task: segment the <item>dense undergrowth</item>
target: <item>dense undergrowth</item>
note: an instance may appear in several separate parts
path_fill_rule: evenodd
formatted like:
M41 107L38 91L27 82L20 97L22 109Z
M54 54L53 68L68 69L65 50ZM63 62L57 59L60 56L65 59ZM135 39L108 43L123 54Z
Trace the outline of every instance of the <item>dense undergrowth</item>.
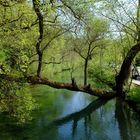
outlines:
M140 111L140 88L138 87L134 87L134 88L130 90L130 91L127 95L126 99L128 102L128 100L134 103L132 104L135 104L136 110Z
M25 123L27 121L32 119L31 114L32 110L36 108L36 106L34 98L33 98L29 88L22 84L17 83L9 81L4 81L4 80L0 82L1 89L0 90L0 112L6 114L6 115L8 118L13 120L17 122L18 123Z

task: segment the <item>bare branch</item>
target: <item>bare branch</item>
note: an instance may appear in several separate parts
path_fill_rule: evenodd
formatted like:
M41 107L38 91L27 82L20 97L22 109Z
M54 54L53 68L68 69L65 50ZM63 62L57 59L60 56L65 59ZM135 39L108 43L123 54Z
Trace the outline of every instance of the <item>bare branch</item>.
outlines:
M61 30L57 32L57 34L52 37L42 49L41 51L44 52L44 50L48 48L51 43L57 38L69 31L69 29L64 30L66 31L61 31Z
M124 24L118 20L114 19L103 14L101 15L113 21L118 23L124 27L134 32L135 33L137 32L128 26Z
M61 1L65 7L67 7L71 12L76 19L80 20L82 18L73 10L74 9L63 0L61 0Z
M85 60L87 58L83 56L85 55L82 55L81 51L75 48L72 50L75 52L81 57Z

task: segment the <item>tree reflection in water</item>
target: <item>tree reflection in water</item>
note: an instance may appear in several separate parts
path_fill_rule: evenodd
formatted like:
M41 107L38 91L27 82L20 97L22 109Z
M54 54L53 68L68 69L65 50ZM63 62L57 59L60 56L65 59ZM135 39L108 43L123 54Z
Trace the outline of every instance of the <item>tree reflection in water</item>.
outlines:
M137 130L138 128L139 130L138 123L139 123L138 118L135 118L139 116L135 115L134 114L134 113L122 99L118 98L116 100L115 114L116 120L117 120L120 133L121 139L124 140L138 140L140 139L139 135L136 134Z
M45 96L44 91L41 95L41 97L37 96L40 103L41 101L44 106L34 112L34 119L21 128L18 126L8 125L12 121L3 121L6 116L0 117L1 121L1 129L0 136L2 140L8 139L12 139L16 140L23 139L43 140L45 139L50 140L48 139L55 140L140 140L139 131L140 133L140 124L139 120L136 115L121 99L105 100L101 99L97 99L92 102L88 105L87 104L91 101L91 98L85 97L81 93L77 93L72 95L67 98L63 98L66 97L59 94L56 103L56 93L52 94L48 94L51 96ZM79 111L84 105L87 105L85 108ZM70 112L75 112L68 115L65 115ZM63 115L65 117L59 117ZM58 117L60 119L54 119Z
M92 135L91 125L92 121L91 114L95 112L96 111L108 102L108 100L101 99L97 99L91 103L86 107L83 109L79 111L66 116L56 120L51 123L48 127L56 126L60 126L65 124L69 122L71 122L73 123L72 128L72 137L74 138L78 126L78 122L82 119L84 119L84 129L86 137L90 139L90 135ZM135 116L133 111L129 108L125 102L119 98L117 98L116 101L115 107L115 111L114 116L117 122L119 130L120 135L120 139L123 140L139 140L139 135L135 134L135 130L134 129L139 129L139 127L137 128L137 119L135 120L134 116ZM90 131L88 133L87 129ZM110 139L109 136L108 139ZM104 129L106 129L105 127ZM89 130L88 128L89 127ZM137 131L136 132L137 134Z

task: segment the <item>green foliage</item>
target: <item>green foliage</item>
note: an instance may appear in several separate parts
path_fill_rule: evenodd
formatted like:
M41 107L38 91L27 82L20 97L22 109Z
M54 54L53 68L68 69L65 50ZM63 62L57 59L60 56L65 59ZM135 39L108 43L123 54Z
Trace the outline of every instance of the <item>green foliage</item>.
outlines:
M115 83L114 74L112 70L107 66L101 67L98 65L94 65L93 69L92 67L89 67L88 72L90 78L96 87L101 88L109 89L111 88L107 85L110 83Z
M139 87L135 87L131 90L130 91L127 96L126 100L130 100L136 103L137 109L140 110L140 88Z
M36 17L33 10L30 5L23 1L20 4L20 1L15 1L19 3L14 3L14 1L13 1L13 5L10 5L10 7L6 7L0 6L0 13L1 11L0 20L0 27L1 25L0 32L0 54L2 54L2 57L0 57L0 64L2 64L4 68L6 73L11 72L9 73L16 74L21 74L25 75L29 66L30 58L33 54L35 52L34 48L36 41L37 36L38 38L37 28L35 23L36 21ZM34 28L31 29L33 30L28 30L31 28L32 24L34 24ZM10 1L6 3L10 3ZM4 72L4 71L0 71L3 72Z
M24 74L26 73L29 63L29 59L27 54L28 53L20 49L16 48L7 48L9 49L5 52L6 56L5 63L10 66L11 70L10 69L10 73L12 69L16 70Z
M140 88L138 87L134 87L128 94L127 98L133 100L138 103L140 103Z
M0 112L5 112L10 119L14 120L18 123L25 123L27 121L32 119L31 114L32 110L36 108L35 100L33 99L29 89L28 88L23 86L23 84L18 84L14 82L11 82L2 80L0 84L1 87L0 92Z

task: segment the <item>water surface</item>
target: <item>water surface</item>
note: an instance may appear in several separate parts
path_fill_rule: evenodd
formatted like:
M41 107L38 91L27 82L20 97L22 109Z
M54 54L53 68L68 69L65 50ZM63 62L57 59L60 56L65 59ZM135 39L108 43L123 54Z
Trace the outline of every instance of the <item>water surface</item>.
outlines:
M32 93L36 100L39 106L32 114L33 119L24 125L20 126L15 124L15 123L5 119L4 115L0 115L0 140L140 140L140 124L139 117L124 103L119 100L112 100L108 101L104 100L100 100L94 97L89 96L84 93L76 92L72 92L64 90L57 90L50 88L42 86L38 86L37 88L33 87L31 89Z

